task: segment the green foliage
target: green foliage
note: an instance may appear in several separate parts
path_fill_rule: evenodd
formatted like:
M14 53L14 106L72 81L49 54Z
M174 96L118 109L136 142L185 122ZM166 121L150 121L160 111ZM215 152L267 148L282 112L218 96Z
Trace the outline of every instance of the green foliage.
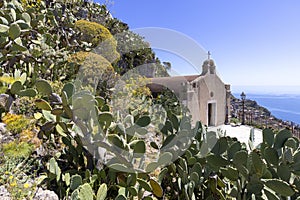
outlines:
M117 50L120 54L120 60L116 63L115 67L115 71L122 75L129 71L138 67L137 71L138 71L140 75L148 77L160 77L169 76L168 72L164 65L161 64L160 59L156 58L155 54L151 48L149 43L145 41L142 37L135 33L129 30L125 25L121 23L116 19L112 19L107 23L108 27L114 35L117 42Z
M238 124L242 122L238 121L240 120L236 118L231 118L230 121L230 123Z
M108 29L102 25L95 22L90 22L86 20L79 20L75 22L75 28L79 30L81 33L80 40L81 42L85 42L92 43L91 47L95 48L94 50L97 54L101 55L105 58L112 63L118 59L119 58L119 54L117 53L116 48L117 44L115 40Z
M86 20L79 20L75 22L75 27L82 33L81 40L84 41L90 42L95 46L99 45L99 43L108 39L111 39L112 37L111 33L110 32L107 28L102 25L95 22L91 22ZM114 46L116 46L116 42L115 44L111 44Z
M21 71L16 69L14 72L13 76L8 75L10 74L4 74L1 78L0 76L0 80L5 87L4 88L10 89L4 92L9 94L11 99L16 96L23 97L34 97L37 93L37 91L36 90L32 88L28 88L24 87L25 82L27 81L27 77L26 73L21 73Z
M37 91L36 90L32 88L24 89L24 87L21 82L22 81L16 81L11 84L10 91L12 95L17 95L21 97L27 96L28 97L35 97L37 93Z
M104 182L103 184L101 184L97 192L97 195L96 200L105 200L105 199L107 195L107 186Z
M141 166L145 166L144 156L148 148L145 142L132 135L131 131L140 135L145 135L147 132L147 128L151 123L151 118L147 112L137 112L134 116L130 114L125 118L117 118L105 108L109 106L100 98L96 99L89 91L79 89L82 87L67 83L63 88L61 92L61 97L56 98L62 100L55 104L50 97L53 94L48 94L43 91L38 89L42 98L36 100L37 107L41 109L44 116L44 123L41 127L40 137L49 138L57 137L61 139L65 146L60 156L60 164L54 158L50 158L48 170L49 170L48 177L51 185L57 185L53 188L62 197L67 196L70 191L73 198L90 194L90 189L85 185L87 177L91 181L89 175L83 175L83 171L88 170L92 171L94 175L101 173L108 173L108 177L97 179L91 185L92 190L97 192L98 188L97 184L103 184L103 180L106 184L111 184L110 181L115 182L116 176L119 185L126 188L124 194L118 191L118 195L128 198L136 196L142 188L146 189L152 192L154 196L158 197L162 196L162 189L157 182L149 180L147 177L141 177L139 182L133 170L125 173L119 177L117 170L126 171ZM100 139L106 135L109 142L105 147L108 152L120 157L120 152L123 152L121 162L114 164L107 164L103 170L96 170L95 162L87 150L92 150L82 144L87 140L91 141ZM185 149L186 142L182 141L179 148L182 150L175 152L162 152L157 161L155 168L170 163L173 157L172 154L178 154ZM182 132L178 135L185 138L182 134L193 132L188 125L176 129ZM179 123L181 121L176 116L170 114L172 117L171 121ZM117 192L115 188L111 188L107 193L113 193ZM81 130L74 136L72 131L79 131L78 126ZM60 170L71 172L68 176ZM88 134L96 129L101 131ZM94 120L99 122L96 128ZM163 145L172 147L172 143ZM111 149L110 145L118 148ZM137 107L136 112L142 108ZM140 189L135 189L140 185ZM98 143L102 146L105 144ZM127 177L124 180L123 176Z
M31 154L33 150L33 146L30 144L26 142L22 142L12 141L13 142L6 143L2 145L2 150L5 156L6 156L9 158L28 158Z
M230 199L235 198L239 199L260 198L273 198L280 199L288 196L294 199L299 195L298 191L295 187L298 183L299 178L297 174L298 167L297 163L298 157L298 147L292 144L298 144L298 139L292 137L288 131L284 130L276 134L271 130L264 130L264 134L263 143L256 149L250 152L245 149L236 141L228 137L223 137L218 140L208 155L203 157L199 157L200 150L204 150L198 145L192 145L200 142L203 146L203 141L195 140L188 151L173 164L162 170L160 179L167 196L171 199L183 198L186 199L192 199L200 196L208 198L213 198ZM275 138L276 143L272 143L272 137ZM172 181L176 177L176 182ZM167 190L165 188L172 188Z
M160 198L164 195L170 199L191 199L201 197L226 199L235 198L242 199L272 197L282 198L289 196L293 198L300 194L297 189L300 182L298 175L300 170L300 154L298 149L299 143L298 139L291 136L290 132L285 130L275 133L271 130L263 130L263 142L258 148L248 151L244 145L234 139L227 137L217 138L217 134L213 132L204 133L201 124L197 123L195 127L190 127L190 119L185 116L180 117L167 110L165 124L160 123L159 134L163 135L161 144L153 142L150 148L163 149L167 147L168 151L161 151L157 159L147 163L142 159L150 146L136 136L146 134L149 127L156 126L151 116L153 110L138 103L124 118L121 114L117 115L110 111L110 107L103 98L93 96L91 93L78 84L67 83L54 98L50 98L55 94L37 88L39 99L35 100L43 105L36 105L42 110L43 116L40 135L45 141L50 140L62 141L64 147L57 158L51 158L48 165L48 180L49 188L55 190L61 198L69 196L81 199L98 197L125 198L143 197L144 191L148 191L151 198ZM98 170L94 158L89 154L90 150L85 141L96 141L100 141L98 145L106 149L108 153L121 160L117 162L108 163ZM157 181L148 175L158 169L162 166ZM145 105L155 105L144 97ZM106 136L108 143L101 143L101 139ZM141 171L140 175L132 170L137 167ZM98 191L106 191L105 195L101 196ZM207 141L202 140L204 134ZM212 145L208 142L216 140ZM95 121L100 123L95 127ZM138 167L145 166L145 170ZM173 162L173 158L179 158ZM53 91L51 87L48 91Z
M36 107L43 110L51 111L52 109L51 105L46 101L42 99L36 99L35 102Z
M34 105L32 111L40 128L39 137L42 141L47 155L40 160L47 167L43 172L47 174L46 186L57 193L60 199L154 199L158 198L177 199L283 199L289 197L294 200L299 196L300 184L300 163L299 140L286 130L276 133L267 129L263 131L263 142L259 146L248 151L245 146L235 139L227 137L218 138L216 133L204 131L201 124L191 125L191 119L174 94L167 90L154 99L150 95L150 91L145 86L148 80L140 76L131 75L143 69L132 70L131 74L126 72L145 63L151 69L148 75L166 76L171 64L162 65L143 38L129 31L127 25L110 17L105 7L84 1L67 2L31 1L22 0L22 3L15 1L4 1L0 13L0 42L1 86L9 97L28 102L20 111L26 113L27 107ZM3 120L10 132L28 137L34 135L27 118L22 115L6 113ZM32 145L22 140L1 145L4 155L13 158L30 156ZM99 146L111 160L100 164ZM143 139L149 132L160 139L149 142ZM117 82L117 90L111 97L111 89ZM116 73L125 74L119 81Z
M159 105L161 105L163 106L165 110L171 111L173 113L177 115L181 115L182 109L183 109L182 106L184 105L180 104L178 97L169 89L168 88L164 88L160 94L158 94L157 98L154 99L154 102Z
M80 51L89 52L93 50L94 53L102 56L112 63L116 72L123 74L129 70L141 65L151 63L162 66L147 42L143 41L142 37L129 31L127 25L111 17L110 14L103 5L83 1L69 2L61 2L57 1L53 2L43 1L35 2L22 0L22 3L8 0L3 4L3 8L0 14L1 19L0 24L1 29L0 50L0 63L2 67L0 73L13 73L14 69L19 69L27 75L28 79L25 84L25 88L34 84L37 79L44 79L54 81L69 80L74 77L74 70L69 65L67 61L68 56ZM23 95L34 96L34 90L20 92ZM162 73L158 70L165 67L158 67L157 73ZM116 40L111 33L115 34Z
M270 179L272 180L267 180L265 184L266 184L266 186L279 194L285 197L292 196L295 192L290 186L289 184L281 180L275 179Z
M50 84L45 80L37 80L35 84L36 87L38 92L42 94L43 95L50 95L52 92L52 88Z
M2 120L6 125L7 130L13 133L13 134L17 134L21 133L22 130L27 129L30 125L30 119L22 115L19 115L8 113L2 118Z
M118 77L115 73L113 68L109 62L101 55L90 52L78 52L73 54L69 57L70 69L68 74L69 78L75 78L74 76L84 84L95 90L96 93L104 97L109 95L109 89L113 87Z
M163 197L163 190L159 183L154 180L155 179L150 179L150 183L153 193L156 197L161 198Z
M71 198L72 199L86 200L87 199L93 199L93 191L91 187L88 183L84 183L86 184L81 185L72 193Z
M51 158L49 162L49 166L48 169L50 173L50 175L52 175L52 177L56 178L57 181L60 181L61 175L61 170L58 165L58 164L54 158ZM51 176L49 177L51 178Z
M66 63L68 55L78 51L90 51L92 46L85 39L93 38L96 46L102 41L101 47L97 48L97 54L100 54L111 61L115 61L120 56L116 51L116 43L109 31L104 26L98 23L105 23L110 18L105 7L94 3L87 3L83 1L69 2L57 2L39 1L38 5L32 6L31 3L37 3L23 0L22 3L15 1L5 1L0 13L0 33L1 37L0 42L0 53L1 73L12 73L15 69L19 69L26 73L29 78L27 84L33 84L37 78L41 78L51 80L65 80L68 72ZM95 13L85 15L85 9ZM97 20L102 19L102 22L90 22Z

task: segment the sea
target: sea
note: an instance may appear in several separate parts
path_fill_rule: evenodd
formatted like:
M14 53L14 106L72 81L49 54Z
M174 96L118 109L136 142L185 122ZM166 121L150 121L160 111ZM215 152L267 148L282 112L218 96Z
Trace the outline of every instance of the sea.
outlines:
M246 94L246 99L254 100L260 105L268 109L272 114L274 116L285 121L291 121L300 125L300 86L232 86L232 93L236 98L240 98L241 91Z

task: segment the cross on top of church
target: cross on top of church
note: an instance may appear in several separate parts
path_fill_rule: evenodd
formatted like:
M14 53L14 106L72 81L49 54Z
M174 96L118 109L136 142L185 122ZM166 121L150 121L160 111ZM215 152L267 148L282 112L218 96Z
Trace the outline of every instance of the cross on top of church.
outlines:
M207 54L208 56L208 60L210 60L210 59L211 54L209 50Z

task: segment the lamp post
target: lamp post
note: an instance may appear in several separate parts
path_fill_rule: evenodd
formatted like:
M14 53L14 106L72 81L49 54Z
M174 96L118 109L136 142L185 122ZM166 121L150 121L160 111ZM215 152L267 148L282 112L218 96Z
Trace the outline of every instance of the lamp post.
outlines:
M245 102L246 96L244 92L242 92L240 96L241 96L242 102L242 125L245 125Z

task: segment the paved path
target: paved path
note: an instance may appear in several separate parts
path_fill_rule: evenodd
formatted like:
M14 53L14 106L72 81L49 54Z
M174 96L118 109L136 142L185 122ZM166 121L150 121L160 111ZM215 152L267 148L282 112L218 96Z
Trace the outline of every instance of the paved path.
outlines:
M254 131L254 146L256 146L262 142L262 130L254 128L249 126L245 126L243 125L234 127L230 125L221 125L221 126L209 128L208 130L211 131L217 131L218 129L222 130L225 134L225 136L236 137L240 142L245 143L249 148L248 143L248 142L251 130L252 128Z

